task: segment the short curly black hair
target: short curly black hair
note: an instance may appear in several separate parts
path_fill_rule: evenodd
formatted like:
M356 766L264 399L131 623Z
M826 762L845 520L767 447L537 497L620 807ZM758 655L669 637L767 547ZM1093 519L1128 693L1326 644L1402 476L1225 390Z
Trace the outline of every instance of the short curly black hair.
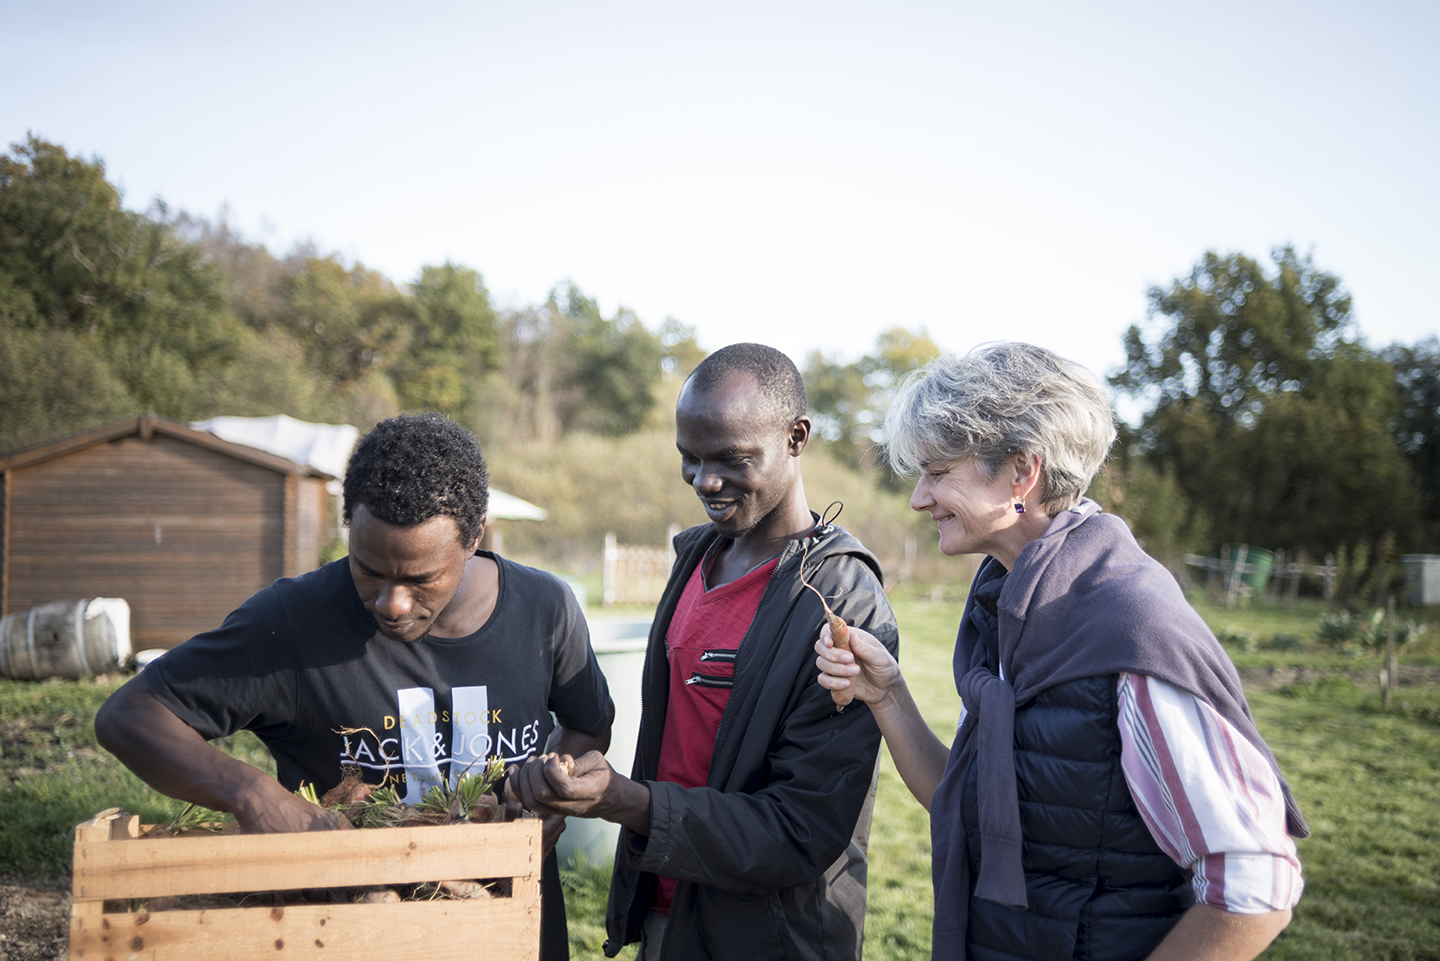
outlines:
M461 544L470 545L478 534L488 509L488 469L479 443L469 431L438 413L396 416L380 423L362 438L349 459L343 484L343 517L349 525L355 507L363 504L372 515L391 524L413 526L440 515L452 516L458 527Z

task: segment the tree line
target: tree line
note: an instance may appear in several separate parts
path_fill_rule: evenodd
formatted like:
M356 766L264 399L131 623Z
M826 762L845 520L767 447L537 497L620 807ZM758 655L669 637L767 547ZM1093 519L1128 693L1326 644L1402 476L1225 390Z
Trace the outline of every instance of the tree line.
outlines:
M653 332L624 307L608 317L574 284L559 284L542 304L497 312L477 270L452 263L424 267L409 284L397 284L377 271L303 245L280 257L238 235L229 224L171 212L158 200L142 213L125 209L100 160L72 157L63 148L32 136L0 161L0 451L143 410L186 421L218 414L255 415L283 412L304 419L370 425L401 410L440 410L488 438L551 441L572 430L617 436L638 430L654 407L661 378L688 370L703 356L690 329L669 318Z
M170 212L158 199L143 211L127 210L98 157L85 160L33 135L0 157L0 452L147 410L178 419L285 413L306 420L370 425L401 410L441 410L527 465L544 449L598 450L590 440L669 433L669 408L680 380L705 355L691 328L670 317L652 329L623 306L608 316L574 283L557 284L543 303L498 310L476 269L452 263L423 267L408 284L303 244L280 257L217 220ZM1126 364L1108 378L1113 389L1140 402L1140 424L1124 427L1116 455L1091 494L1128 519L1150 551L1168 560L1241 542L1319 557L1339 550L1351 594L1394 583L1400 552L1440 550L1440 341L1371 349L1360 336L1343 282L1291 248L1279 248L1266 266L1240 253L1207 253L1187 274L1149 291L1149 318L1125 333ZM926 330L897 327L881 333L871 351L853 362L814 352L803 363L818 439L837 463L854 468L879 492L909 492L874 454L887 401L902 378L939 352Z
M1246 255L1206 253L1188 274L1149 291L1149 321L1130 327L1124 337L1126 363L1109 378L1113 388L1142 402L1146 411L1138 427L1124 431L1111 498L1139 500L1137 533L1151 540L1152 552L1205 551L1244 543L1317 559L1330 552L1338 558L1341 594L1367 604L1398 585L1401 553L1440 551L1440 341L1434 338L1372 350L1359 336L1351 298L1340 278L1289 246L1272 250L1268 269Z

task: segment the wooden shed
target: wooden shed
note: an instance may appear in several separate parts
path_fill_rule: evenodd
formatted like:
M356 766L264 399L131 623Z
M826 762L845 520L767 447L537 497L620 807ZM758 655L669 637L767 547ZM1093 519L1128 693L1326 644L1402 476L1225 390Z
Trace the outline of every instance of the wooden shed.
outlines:
M0 456L0 616L54 600L103 596L124 598L131 607L133 648L168 648L217 625L241 602L276 579L316 568L330 528L331 498L325 487L331 475L259 449L233 443L149 413Z

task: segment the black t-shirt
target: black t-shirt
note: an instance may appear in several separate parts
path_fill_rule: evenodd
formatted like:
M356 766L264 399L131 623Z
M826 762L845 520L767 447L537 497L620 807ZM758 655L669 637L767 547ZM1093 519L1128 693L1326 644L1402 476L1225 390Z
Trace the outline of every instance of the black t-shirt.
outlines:
M607 686L591 648L585 618L569 588L552 575L481 551L499 566L499 597L490 618L477 633L455 640L428 636L412 643L384 638L357 595L346 558L294 579L281 579L248 600L216 630L200 634L155 660L144 672L151 694L208 740L246 728L256 733L275 757L279 782L293 791L303 779L322 793L340 781L343 764L359 764L368 782L379 783L388 775L410 804L441 778L481 769L489 756L498 755L508 764L542 751L554 727L551 711L561 725L589 734L601 734L609 723Z

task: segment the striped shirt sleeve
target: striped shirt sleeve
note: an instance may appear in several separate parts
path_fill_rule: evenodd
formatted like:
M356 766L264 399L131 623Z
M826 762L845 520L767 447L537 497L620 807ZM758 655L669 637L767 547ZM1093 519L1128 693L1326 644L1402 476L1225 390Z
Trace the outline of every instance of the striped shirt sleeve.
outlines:
M1264 756L1210 705L1182 690L1152 677L1121 673L1118 684L1119 716L1123 771L1140 814L1160 848L1191 873L1196 900L1235 913L1254 914L1291 908L1298 902L1304 885L1294 842L1286 830L1286 812L1278 778Z

